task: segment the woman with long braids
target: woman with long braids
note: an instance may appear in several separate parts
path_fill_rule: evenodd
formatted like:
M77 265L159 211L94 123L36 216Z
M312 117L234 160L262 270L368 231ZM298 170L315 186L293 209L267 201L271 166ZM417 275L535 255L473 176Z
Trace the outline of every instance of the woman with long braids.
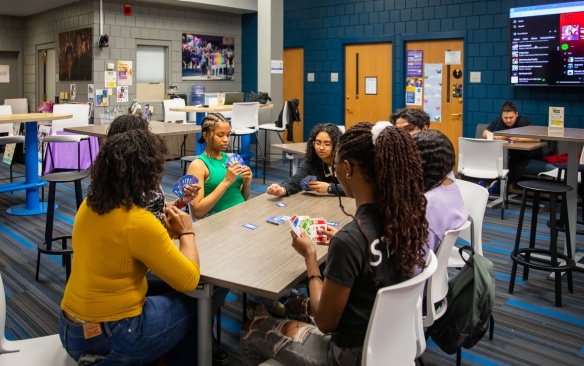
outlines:
M175 206L180 209L187 207L190 202L197 196L200 187L197 183L192 185L186 185L184 188L185 193L183 197L165 203L165 196L161 185L159 185L151 194L151 198L146 207L147 210L151 212L162 222L163 220L163 208ZM134 130L140 130L149 131L149 124L147 120L140 116L128 114L119 116L110 124L107 133L108 138L127 131Z
M304 161L302 162L293 176L279 184L273 184L268 187L267 193L276 196L288 196L303 190L299 182L308 175L313 175L317 177L317 181L309 181L308 184L311 191L323 193L337 194L337 189L343 197L345 195L342 187L337 185L338 181L333 175L329 167L333 160L333 154L339 137L342 133L336 124L328 123L316 125L312 130L306 146L306 152Z
M427 201L426 216L429 231L426 249L426 254L430 250L436 252L446 231L459 228L467 221L469 215L465 208L460 190L456 182L449 177L455 163L455 154L453 146L447 136L436 130L424 130L412 136L418 148L422 160L424 180L424 190Z
M423 190L421 161L413 140L407 133L382 122L375 125L363 122L355 125L339 138L333 163L334 171L347 196L355 199L357 210L354 215L347 213L341 203L341 209L354 220L335 233L329 229L330 241L326 268L323 278L316 259L315 246L306 235L293 236L292 246L305 259L308 277L307 281L310 293L309 310L315 324L308 324L293 320L272 318L264 315L255 318L245 325L241 335L242 355L247 365L255 365L268 358L273 358L284 364L321 365L360 365L366 331L376 295L380 288L398 283L414 276L414 269L425 265L423 245L427 237L427 225L425 217L426 201Z
M72 236L72 245L75 252L71 275L64 292L59 321L60 340L68 353L77 361L84 354L103 356L103 365L148 365L165 355L166 365L191 365L196 358L197 321L196 300L182 293L196 289L200 276L199 258L191 219L188 214L175 207L164 208L163 226L145 207L153 191L159 186L164 169L166 146L161 138L145 130L134 130L108 137L91 168L91 183L88 192L75 217ZM146 275L149 268L175 290L149 296ZM173 243L172 238L179 239L179 248Z
M229 145L231 130L230 124L221 113L207 113L202 122L202 135L197 142L205 145L205 149L202 155L190 164L187 173L195 176L203 185L199 193L190 204L195 217L200 219L211 213L217 213L248 200L252 178L252 170L247 166L242 166L235 161L231 166L226 166L228 156L225 152Z

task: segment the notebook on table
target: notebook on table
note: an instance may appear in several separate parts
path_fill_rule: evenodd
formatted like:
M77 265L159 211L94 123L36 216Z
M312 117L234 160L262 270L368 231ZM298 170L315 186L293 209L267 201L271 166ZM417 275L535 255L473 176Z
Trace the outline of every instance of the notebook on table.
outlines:
M224 101L224 105L233 105L233 103L239 103L243 102L244 97L244 93L242 92L233 92L231 93L225 93Z

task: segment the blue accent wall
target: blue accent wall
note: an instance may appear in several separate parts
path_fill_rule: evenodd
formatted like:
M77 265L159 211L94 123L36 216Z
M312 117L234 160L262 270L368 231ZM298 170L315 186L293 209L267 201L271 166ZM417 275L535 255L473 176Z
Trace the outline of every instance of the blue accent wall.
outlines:
M258 17L257 13L251 13L242 15L242 66L242 91L247 92L252 91L257 91L258 69L258 46L257 42L258 34Z
M465 41L464 100L464 135L473 138L476 124L489 122L499 115L500 107L506 99L512 99L516 104L520 113L537 125L547 125L548 106L564 106L566 127L584 128L584 87L514 87L509 82L509 8L562 2L563 1L525 0L506 1L440 0L379 0L375 1L353 0L284 0L284 47L304 47L304 73L315 73L315 82L305 83L304 108L304 141L315 124L326 121L344 125L344 43L363 43L382 40L393 42L393 109L404 107L404 41L411 40L461 38ZM482 83L469 83L469 71L481 71ZM339 83L331 83L329 76L331 72L339 72Z

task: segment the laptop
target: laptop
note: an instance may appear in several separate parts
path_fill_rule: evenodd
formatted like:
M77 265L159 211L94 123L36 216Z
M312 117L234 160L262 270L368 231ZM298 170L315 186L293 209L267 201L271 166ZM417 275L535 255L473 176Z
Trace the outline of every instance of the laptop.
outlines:
M239 103L243 102L244 98L244 93L242 92L232 92L230 93L225 93L224 100L224 105L233 105L233 103Z

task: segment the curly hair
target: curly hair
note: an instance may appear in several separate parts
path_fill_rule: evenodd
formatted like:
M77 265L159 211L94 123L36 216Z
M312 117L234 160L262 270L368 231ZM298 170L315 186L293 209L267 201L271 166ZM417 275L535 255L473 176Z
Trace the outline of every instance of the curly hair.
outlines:
M305 159L311 162L317 159L321 160L316 153L314 145L314 141L317 135L321 132L326 132L331 139L332 145L332 150L334 153L339 137L342 133L338 126L332 123L323 123L315 125L310 134L309 138L307 142L306 149Z
M422 181L422 163L413 140L406 131L390 126L381 131L374 145L371 132L373 125L368 122L360 122L352 127L339 138L336 151L340 161L346 160L359 166L367 182L375 184L375 197L382 219L384 234L382 241L392 255L390 259L397 270L405 279L413 276L415 265L422 269L425 265L425 255L424 244L427 240L428 226L425 216L426 204ZM356 220L362 234L369 240L364 232L358 219L346 212L339 197L339 202L344 213Z
M408 122L408 124L412 126L416 126L419 130L423 130L425 128L429 128L430 124L430 117L428 113L421 109L409 108L404 108L398 111L390 118L395 118L395 121L400 118L401 118Z
M87 199L87 205L98 214L105 214L122 205L128 210L134 205L144 208L151 199L152 192L157 189L164 171L165 157L167 153L167 148L163 139L148 131L140 130L131 130L107 138L105 144L100 150L95 162L91 168L91 184L88 190Z
M439 131L435 130L424 130L412 136L418 148L422 160L424 180L424 189L426 192L440 185L441 183L453 169L455 162L455 154L453 146L448 137Z
M107 131L107 137L113 136L117 134L132 130L140 129L141 130L149 130L149 124L147 120L140 116L128 114L122 115L115 118L110 125Z
M207 114L203 119L201 125L201 132L203 133L207 133L208 137L214 131L216 123L221 122L225 122L231 125L229 121L220 113L211 112ZM202 133L201 135L198 140L198 143L202 144L206 143L205 138Z

